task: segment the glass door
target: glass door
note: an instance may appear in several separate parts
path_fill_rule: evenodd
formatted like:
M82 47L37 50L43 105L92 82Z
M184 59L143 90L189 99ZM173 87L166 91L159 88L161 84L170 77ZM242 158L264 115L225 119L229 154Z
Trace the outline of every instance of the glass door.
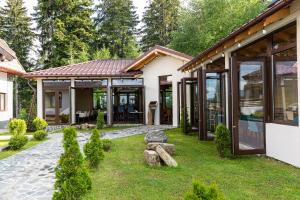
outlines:
M221 123L225 124L225 93L225 82L224 78L223 73L206 73L206 109L207 117L206 115L207 124L206 122L207 130L210 133L214 133L215 131L216 126Z
M242 59L236 59L235 64L233 67L233 83L232 81L233 89L233 124L234 146L234 150L235 154L250 154L265 153L265 113L264 115L265 107L265 60L263 59L253 59L247 58L246 60Z

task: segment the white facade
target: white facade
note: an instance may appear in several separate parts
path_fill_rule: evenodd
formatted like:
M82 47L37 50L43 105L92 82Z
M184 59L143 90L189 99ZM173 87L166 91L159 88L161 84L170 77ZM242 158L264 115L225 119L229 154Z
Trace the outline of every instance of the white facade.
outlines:
M0 72L0 93L5 94L5 109L4 111L0 111L0 128L6 128L7 126L8 121L12 118L13 118L13 81L11 80L9 80L8 74L3 72Z
M158 107L155 113L155 126L160 124L159 91L159 76L171 76L172 84L172 100L173 108L172 112L173 122L173 126L178 126L178 98L177 83L181 81L182 78L189 76L189 73L183 73L177 70L180 67L186 62L180 59L170 56L159 56L151 62L146 65L142 69L143 73L142 78L144 78L145 96L145 102L146 124L148 121L148 116L147 114L149 110L149 103L152 101L158 101Z

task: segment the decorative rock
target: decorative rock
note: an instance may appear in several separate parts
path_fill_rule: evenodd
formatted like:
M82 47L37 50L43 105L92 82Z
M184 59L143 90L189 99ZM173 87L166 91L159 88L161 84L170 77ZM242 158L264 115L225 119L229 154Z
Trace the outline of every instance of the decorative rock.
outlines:
M156 151L160 157L164 162L167 166L173 167L177 167L178 165L176 161L159 145L156 146Z
M158 131L148 132L145 137L145 139L144 137L145 143L150 143L155 142L166 143L168 139L168 138L164 132L165 131L159 130Z
M174 144L164 143L160 143L154 142L156 143L148 143L147 146L147 150L156 150L156 148L159 144L168 154L172 155L171 156L175 154L175 146Z
M153 166L160 166L160 159L158 153L152 150L145 150L144 153L144 157L148 165Z

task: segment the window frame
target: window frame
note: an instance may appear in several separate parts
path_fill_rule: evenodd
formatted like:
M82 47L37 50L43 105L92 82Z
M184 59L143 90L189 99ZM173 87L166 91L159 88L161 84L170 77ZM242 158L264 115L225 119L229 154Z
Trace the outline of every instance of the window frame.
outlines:
M1 108L1 99L3 98L0 97L0 112L4 112L7 111L6 104L6 100L7 102L6 95L7 97L6 93L1 92L0 95L1 96L2 94L4 97L4 109Z

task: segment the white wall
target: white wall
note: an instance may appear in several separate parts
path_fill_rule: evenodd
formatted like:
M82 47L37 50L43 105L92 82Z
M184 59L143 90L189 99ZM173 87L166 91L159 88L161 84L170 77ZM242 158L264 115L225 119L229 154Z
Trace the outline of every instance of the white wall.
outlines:
M13 81L8 80L8 76L7 73L1 72L0 73L0 93L5 93L6 95L6 101L5 99L6 106L5 104L6 108L5 111L0 111L0 122L1 128L5 128L7 124L8 121L12 118L13 118Z
M271 124L266 124L266 155L285 162L291 164L295 166L300 167L300 126L297 127L277 124L273 124L269 123ZM298 71L298 110L300 106L300 70L299 66L300 56L300 12L299 14L300 2L296 0L291 8L292 12L296 12L297 26L297 49Z
M148 64L142 69L143 73L144 82L145 90L145 100L146 124L148 121L148 108L150 101L156 101L159 103L159 76L163 76L170 75L172 76L172 85L173 107L173 126L178 126L178 119L177 90L177 82L181 81L181 79L185 77L189 77L191 75L188 73L183 73L176 70L182 66L185 62L179 59L169 56L164 56L162 57L158 57ZM160 125L160 120L159 105L155 114L155 125Z

